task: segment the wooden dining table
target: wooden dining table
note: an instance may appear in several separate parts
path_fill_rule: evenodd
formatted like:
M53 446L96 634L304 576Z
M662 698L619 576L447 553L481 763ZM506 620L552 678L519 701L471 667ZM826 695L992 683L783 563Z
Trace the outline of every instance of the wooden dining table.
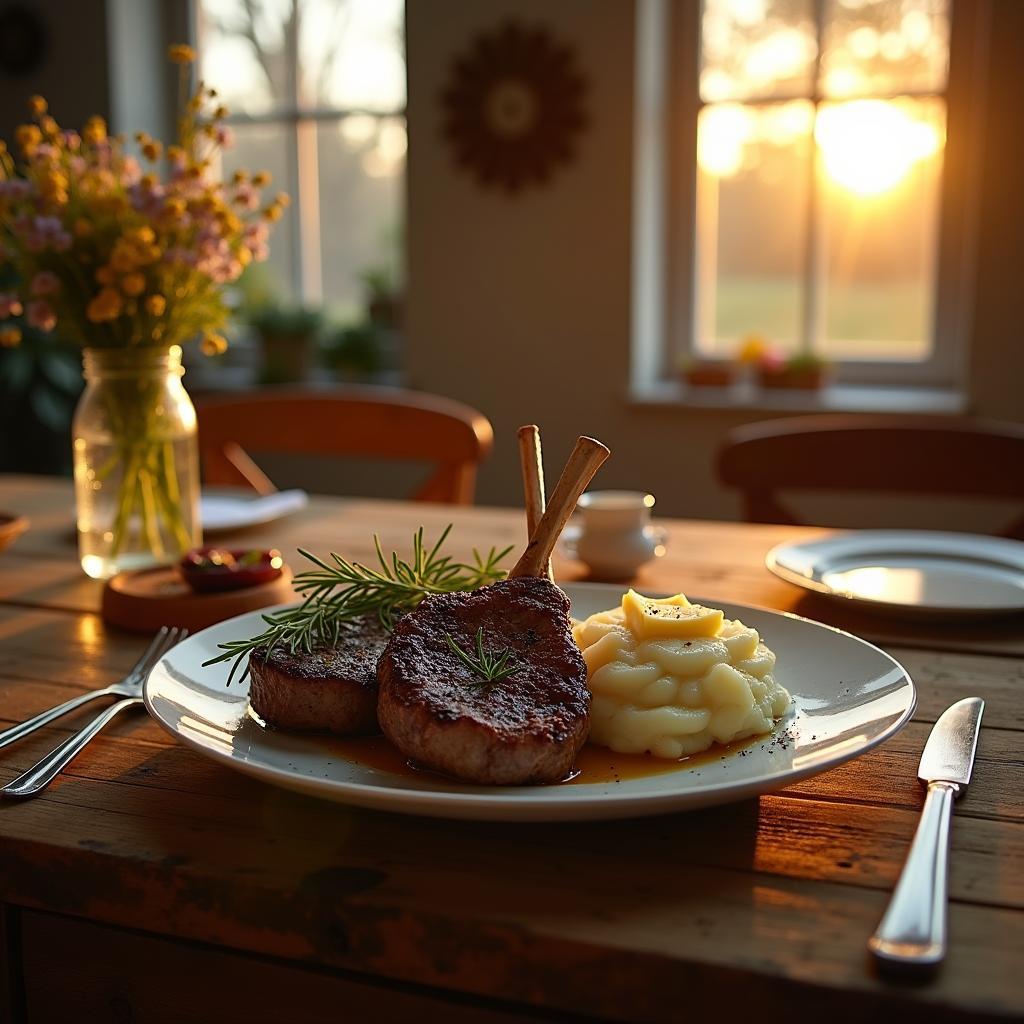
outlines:
M493 823L422 818L347 807L266 785L181 746L143 713L120 715L38 798L0 804L0 1021L400 1021L675 1020L972 1021L1024 1016L1024 618L929 621L875 616L803 591L772 576L763 565L769 547L821 531L723 522L663 520L667 553L638 572L634 586L792 612L844 628L881 646L907 668L919 691L914 719L886 743L843 765L758 799L688 813L588 823ZM70 482L39 477L0 476L0 509L28 516L31 527L0 555L0 729L122 675L142 652L145 638L107 626L100 614L102 583L84 577L78 564ZM877 975L865 947L892 891L924 802L916 766L930 727L946 706L969 694L987 702L974 777L953 818L949 887L949 953L940 971L924 982ZM524 516L518 510L315 497L304 511L223 539L250 547L276 546L298 571L297 546L368 560L376 531L385 549L405 549L420 524L432 535L452 522L451 552L524 543ZM9 782L95 712L94 705L0 751L0 779ZM580 579L583 566L557 557L558 580Z

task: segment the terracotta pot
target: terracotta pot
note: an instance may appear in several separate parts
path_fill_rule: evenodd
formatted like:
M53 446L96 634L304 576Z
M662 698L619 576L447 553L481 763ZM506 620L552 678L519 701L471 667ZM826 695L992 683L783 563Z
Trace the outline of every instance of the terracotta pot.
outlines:
M828 378L828 373L826 367L792 370L787 369L773 370L760 370L758 374L758 380L761 387L768 389L799 389L810 390L819 389L824 386Z
M736 370L733 364L726 362L709 362L698 363L683 370L683 378L688 385L696 387L727 387L733 384L736 378Z

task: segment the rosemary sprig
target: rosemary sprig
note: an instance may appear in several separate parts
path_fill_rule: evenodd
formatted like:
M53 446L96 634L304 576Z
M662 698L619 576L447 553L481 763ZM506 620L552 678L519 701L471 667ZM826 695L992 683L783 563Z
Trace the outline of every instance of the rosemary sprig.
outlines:
M432 594L472 590L505 577L505 571L498 566L511 550L511 545L500 552L492 548L485 558L474 548L472 563L457 562L440 552L452 528L450 523L432 547L425 545L422 526L414 536L412 557L405 561L395 552L386 557L376 534L374 540L379 566L374 567L352 562L333 552L324 560L303 549L298 551L316 567L296 575L292 588L304 598L300 606L261 616L267 627L260 635L218 645L225 652L208 661L203 666L234 660L228 680L229 686L244 659L257 647L311 653L316 647L337 645L345 624L374 613L390 631L396 619Z
M514 658L512 648L506 647L489 655L483 648L483 628L479 627L475 637L475 655L463 650L449 634L445 633L446 642L455 655L472 671L483 678L484 682L497 682L512 674L520 667L518 661Z

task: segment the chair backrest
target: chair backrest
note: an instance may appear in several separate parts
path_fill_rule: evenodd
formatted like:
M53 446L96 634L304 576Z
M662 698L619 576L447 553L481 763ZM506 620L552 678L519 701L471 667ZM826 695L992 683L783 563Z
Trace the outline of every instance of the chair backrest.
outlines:
M492 426L483 414L455 400L413 391L385 388L346 388L328 392L277 390L211 399L197 403L200 449L205 482L214 485L248 485L265 494L275 488L247 452L358 456L428 462L435 470L412 497L417 500L462 504L473 503L477 467L493 446Z
M717 467L719 481L741 491L744 517L751 522L805 525L777 496L781 489L957 497L982 497L1024 500L1024 426L947 417L910 418L884 415L816 415L778 419L745 425L730 431L718 452ZM1024 538L1024 515L1003 532L1006 536Z

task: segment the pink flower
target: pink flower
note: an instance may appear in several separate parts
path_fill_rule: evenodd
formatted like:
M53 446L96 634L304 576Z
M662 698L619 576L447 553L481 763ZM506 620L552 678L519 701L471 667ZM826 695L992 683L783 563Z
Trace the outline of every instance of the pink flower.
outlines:
M214 138L217 144L223 148L230 148L233 144L234 138L234 134L228 126L221 124L216 127Z
M12 292L0 293L0 319L6 319L12 316L20 316L23 311L23 306L18 296Z
M251 210L256 209L259 205L260 199L259 192L249 184L242 184L237 187L233 198L233 202L242 209Z
M36 274L32 280L30 286L31 293L35 296L43 296L55 294L60 288L60 281L53 272L44 270Z
M120 178L123 184L127 185L131 185L138 181L142 175L141 167L137 159L133 156L127 156L122 161Z
M27 320L30 326L46 331L51 331L57 323L57 317L49 303L42 300L37 300L29 303L27 311Z
M26 222L20 218L15 221L15 229L19 234L23 234L25 246L31 252L38 252L51 248L58 252L65 251L70 248L72 240L70 235L65 231L59 218L51 216L37 216Z

